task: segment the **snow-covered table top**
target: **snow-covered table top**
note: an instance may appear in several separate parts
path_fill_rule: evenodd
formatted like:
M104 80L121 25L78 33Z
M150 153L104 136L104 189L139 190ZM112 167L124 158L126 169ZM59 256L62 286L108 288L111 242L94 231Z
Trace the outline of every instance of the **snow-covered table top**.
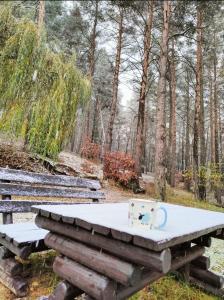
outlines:
M84 221L92 225L98 225L110 229L113 236L113 231L118 232L132 236L132 240L134 244L138 244L145 243L145 247L155 250L160 250L164 248L191 240L207 234L224 227L224 213L215 212L199 209L163 203L160 204L166 208L168 215L168 220L166 225L163 229L157 230L148 230L137 228L133 228L128 225L128 203L112 203L108 204L89 204L67 205L60 205L56 206L50 205L42 205L34 206L33 212L39 212L40 215L46 216L46 212L50 212L49 217L57 215L57 220L59 219L66 222L66 217L70 217L70 224L73 217L75 225L76 219Z

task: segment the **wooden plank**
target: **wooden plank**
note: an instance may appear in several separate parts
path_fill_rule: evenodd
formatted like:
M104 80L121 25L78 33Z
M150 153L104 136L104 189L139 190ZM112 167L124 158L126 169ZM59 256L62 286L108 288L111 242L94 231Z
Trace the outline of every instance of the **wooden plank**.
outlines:
M25 279L15 278L13 278L9 276L3 271L0 268L0 282L13 292L16 296L21 297L25 297L27 293L27 286L28 288L27 282Z
M52 220L39 216L37 216L35 220L36 224L40 227L66 236L84 243L100 248L107 250L108 252L127 260L129 260L137 264L143 265L163 272L164 274L170 270L171 262L171 255L169 249L165 249L161 252L157 252L143 249L127 243L117 240L111 239L102 235L96 233L92 234L92 233L79 227L75 228L74 226L67 224L62 224Z
M0 237L0 244L6 247L7 248L16 255L23 259L25 259L31 254L32 250L32 245L30 244L29 246L25 246L20 248L16 246L10 242L9 242L3 238Z
M57 175L51 175L28 172L20 170L16 170L3 168L0 168L0 180L8 180L18 182L24 182L34 184L39 184L54 185L59 186L76 187L93 189L97 190L101 188L99 181L76 177L71 176Z
M204 254L205 250L205 248L201 246L196 245L192 247L187 249L187 250L182 252L184 253L176 258L173 258L171 265L171 271L181 268L184 265L199 257Z
M140 280L141 268L133 265L115 257L107 254L95 249L89 247L83 244L75 242L76 241L64 237L57 234L48 233L45 239L45 244L51 248L81 264L114 280L124 285L133 285Z
M22 232L13 238L13 244L16 246L21 247L26 245L29 243L33 243L44 239L48 232L47 230L39 229L40 230L35 230L24 233L22 233Z
M3 224L9 224L13 223L13 217L11 212L4 212L2 216L3 220ZM11 200L11 195L9 195L5 194L7 195L2 195L2 199L3 201L7 201L7 202ZM6 203L2 203L3 205Z
M34 187L23 185L4 183L0 183L0 194L3 195L12 195L23 196L44 197L53 197L70 198L91 199L104 199L105 197L104 193L96 191L91 191L77 190L65 188L60 188L40 187L34 186L36 187Z
M207 270L210 268L210 258L205 256L201 256L199 257L195 260L192 261L192 264L200 269Z
M126 233L116 230L112 229L111 231L113 238L129 243L127 242L131 242L133 237L130 234Z
M12 277L13 277L17 276L21 274L23 270L23 265L17 261L16 262L15 258L9 258L5 259L0 259L0 269L3 271L8 275Z
M31 207L34 205L70 205L77 204L79 203L70 202L52 201L44 201L40 200L35 201L25 200L4 200L4 202L1 202L0 200L0 213L8 213L8 212L12 213L31 212Z
M34 222L26 222L24 223L17 223L4 225L0 225L0 233L1 237L3 237L7 235L10 236L10 235L15 236L15 233L23 231L27 231L37 229L39 229L38 226L36 226Z
M59 207L49 209L44 207L40 208L44 213L47 209L51 212L59 214L63 217L72 217L81 219L91 225L96 224L109 228L111 233L113 229L125 233L127 233L133 236L133 244L155 251L161 251L161 249L172 247L176 245L191 241L203 235L207 235L224 227L222 213L208 211L204 211L199 209L182 207L178 207L171 204L166 204L170 215L170 230L160 231L158 237L154 231L150 232L150 231L147 232L136 229L136 230L128 226L128 203L107 203L103 204L100 204L96 206L92 205L88 205L88 207L84 207L84 205L80 205L78 209L75 208L59 210ZM175 230L179 225L181 221L180 215L184 217L185 210L190 215L195 215L197 218L195 226L191 225L187 220L181 229L177 231ZM175 210L180 212L177 221L175 221ZM172 210L172 205L175 208Z
M80 296L83 292L79 289L71 285L68 281L64 280L60 282L59 282L54 291L48 298L48 300L69 300L73 299L78 296Z
M116 288L116 284L104 276L97 273L71 260L67 258L56 257L54 262L53 267L54 272L58 274L61 277L68 281L96 299L103 300L111 300L116 299L116 294L115 296Z
M198 287L206 292L210 293L218 297L220 297L220 299L223 299L224 297L224 289L220 289L216 288L213 286L209 285L209 284L202 281L198 279L191 276L190 277L190 282L197 287Z
M10 250L3 246L0 246L0 259L10 258L11 257L15 257L15 254L10 251Z
M194 243L202 246L209 247L211 246L211 237L209 236L202 236L196 239L192 240L192 243Z
M139 282L133 286L125 287L120 287L120 288L117 292L116 299L119 300L123 300L127 299L132 295L142 289L147 285L154 282L165 275L160 272L145 269L141 278ZM177 258L172 261L171 270L173 271L181 267L187 263L188 263L193 259L194 259L204 251L204 248L199 246L195 246L189 249L188 249L184 256L180 257Z
M214 287L219 289L223 288L224 282L224 277L218 275L208 270L203 270L196 267L192 265L191 264L190 271L190 276L191 276Z

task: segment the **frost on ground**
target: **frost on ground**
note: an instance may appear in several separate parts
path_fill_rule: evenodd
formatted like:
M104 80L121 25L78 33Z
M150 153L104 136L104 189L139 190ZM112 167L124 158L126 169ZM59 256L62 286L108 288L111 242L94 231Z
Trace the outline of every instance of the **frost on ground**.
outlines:
M210 257L211 263L211 267L210 269L215 272L224 276L224 240L214 239L212 239L212 244L210 248L207 248L206 253L206 255Z

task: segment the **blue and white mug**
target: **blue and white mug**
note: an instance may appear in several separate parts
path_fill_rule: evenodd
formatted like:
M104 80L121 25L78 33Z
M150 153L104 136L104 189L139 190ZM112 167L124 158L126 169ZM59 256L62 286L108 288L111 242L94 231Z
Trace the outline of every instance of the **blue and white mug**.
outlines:
M148 200L142 199L132 199L130 200L129 201L129 211L128 215L129 221L129 225L132 227L136 227L144 229L161 229L166 225L167 221L167 210L157 202L155 201ZM161 219L161 214L157 212L162 211L163 215Z

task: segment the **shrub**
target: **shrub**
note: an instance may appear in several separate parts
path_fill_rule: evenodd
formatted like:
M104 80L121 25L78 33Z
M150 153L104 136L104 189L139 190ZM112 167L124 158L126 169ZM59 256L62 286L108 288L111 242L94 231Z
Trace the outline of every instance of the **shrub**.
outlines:
M138 184L138 177L136 172L135 171L135 163L131 156L127 154L120 152L107 152L104 157L104 177L108 179L112 179L117 182L124 186L133 188L137 186Z
M100 155L100 145L99 145L95 143L91 142L91 141L88 137L86 138L85 139L83 145L81 149L81 156L86 158L89 159L95 160L99 159Z

